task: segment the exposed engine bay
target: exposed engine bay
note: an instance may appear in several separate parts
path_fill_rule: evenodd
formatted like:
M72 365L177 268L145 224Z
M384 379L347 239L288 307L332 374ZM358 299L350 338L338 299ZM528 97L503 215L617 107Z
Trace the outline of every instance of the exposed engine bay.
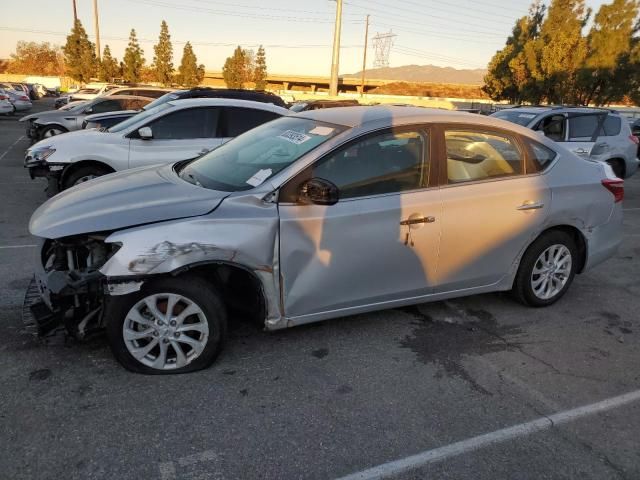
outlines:
M103 242L107 235L97 234L93 235L83 235L45 241L41 251L41 267L37 271L26 294L23 312L24 322L40 336L45 336L56 330L63 328L73 337L82 338L103 328L102 317L106 287L105 277L99 270L118 249L119 244L110 244Z

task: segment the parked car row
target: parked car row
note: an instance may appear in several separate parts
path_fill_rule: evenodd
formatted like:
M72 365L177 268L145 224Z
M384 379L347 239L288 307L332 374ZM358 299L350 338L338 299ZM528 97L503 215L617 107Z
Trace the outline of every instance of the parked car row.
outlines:
M257 320L269 331L364 312L493 291L511 291L520 302L537 308L550 305L562 298L576 276L612 256L621 241L624 185L606 162L572 153L562 143L523 127L497 118L403 106L350 106L293 112L270 102L231 98L202 98L202 92L171 92L109 128L81 130L45 138L28 149L24 163L32 176L54 177L64 190L39 208L30 220L30 232L40 239L41 250L34 279L26 295L25 313L41 336L62 327L79 339L103 330L118 362L132 371L159 374L189 372L209 366L221 351L229 323L241 317ZM606 114L598 128L617 130Z
M6 84L0 84L0 94L10 105L10 109L7 109L6 103L2 110L7 110L0 113L12 114L19 111L26 111L32 108L32 103L28 94L21 90L19 91Z

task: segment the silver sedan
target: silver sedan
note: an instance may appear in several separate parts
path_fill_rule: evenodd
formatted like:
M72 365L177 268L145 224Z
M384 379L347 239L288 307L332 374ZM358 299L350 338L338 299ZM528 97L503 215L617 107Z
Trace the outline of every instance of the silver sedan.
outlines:
M583 159L527 129L498 119L419 108L378 106L319 110L273 120L244 134L197 159L166 166L141 168L88 181L49 200L31 217L30 232L42 239L43 250L29 298L42 298L31 308L41 333L61 322L79 337L94 329L105 329L115 355L124 366L138 372L163 373L192 371L211 365L222 346L227 326L239 311L262 322L266 329L274 330L347 315L493 291L510 291L522 303L536 308L551 305L564 295L575 277L613 255L621 241L623 181L616 178L608 165Z

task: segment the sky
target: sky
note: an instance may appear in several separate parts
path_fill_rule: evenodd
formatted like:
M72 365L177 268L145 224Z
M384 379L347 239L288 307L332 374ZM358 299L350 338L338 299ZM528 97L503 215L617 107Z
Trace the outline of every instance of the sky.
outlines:
M191 41L199 63L204 63L207 70L218 72L236 45L256 50L259 43L265 46L268 70L272 73L328 76L330 72L336 2L331 0L216 0L98 0L100 24L101 47L108 43L113 54L121 60L131 28L135 28L148 63L153 60L153 45L157 40L161 21L166 19L174 48L174 66L179 64L185 41ZM391 67L412 64L446 66L456 68L485 68L495 51L502 47L517 18L527 13L530 0L458 0L446 2L435 0L344 0L340 64L341 75L361 71L365 31L365 15L371 14L367 68L372 68L374 61L373 39L377 33L393 32L395 36L389 59ZM73 22L72 0L30 0L27 14L0 16L0 58L7 58L14 51L17 40L46 41L62 46ZM95 40L92 0L77 0L79 17L93 42ZM587 4L595 10L604 2L600 0L587 0ZM10 7L9 0L0 0L0 10L5 5ZM9 10L16 12L14 4Z

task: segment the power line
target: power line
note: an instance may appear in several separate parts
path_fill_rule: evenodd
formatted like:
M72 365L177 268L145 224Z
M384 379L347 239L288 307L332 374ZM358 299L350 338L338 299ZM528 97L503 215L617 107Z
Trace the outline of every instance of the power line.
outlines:
M324 12L314 11L300 10L288 8L278 8L269 6L269 11L281 11L298 14L326 15L333 18L333 12ZM213 5L232 6L230 7L239 8L256 9L256 5L245 5L234 3L229 3L207 0L190 0L195 2L208 4ZM350 13L344 13L343 16L355 16L360 17L360 14Z
M375 3L387 7L383 4L381 4L372 0L367 0L367 5L359 5L351 0L347 4L363 9L376 11L380 12L386 16L391 16L399 18L403 17L396 14L389 14L388 8L382 9L370 6L369 3ZM458 27L461 25L466 25L474 27L478 27L478 24L464 21L450 17L445 17L428 14L429 19L434 19L450 23L455 23ZM502 36L493 30L476 30L476 33L484 33L493 35ZM393 9L405 10L411 12L414 16L410 18L413 23L415 23L415 15L420 13L413 10L403 9L396 7Z
M292 16L279 16L259 14L249 13L240 13L223 10L219 10L185 5L177 5L156 0L130 0L136 3L178 10L195 12L200 14L207 13L223 16L229 16L241 18L252 19L276 21L315 23L333 23L333 20L327 20L319 18L311 18ZM361 20L357 21L351 21L347 23L362 24Z
M261 45L265 48L290 48L294 49L317 48L331 48L330 44L271 44L236 42L229 43L215 42L207 42L189 41L191 45L218 47L234 47L240 45L250 48L256 48ZM22 33L29 33L46 35L61 36L66 37L69 33L65 32L45 30L27 29L23 29L0 26L0 31L8 31ZM101 35L102 39L127 42L129 37L119 37L115 36ZM364 46L360 44L354 44L350 45L341 45L341 49L350 49L354 48L358 49ZM140 43L157 43L157 39L137 38ZM187 41L181 40L171 39L172 43L179 44L186 44Z
M454 8L464 11L467 15L472 10L475 16L484 16L491 20L495 20L495 17L499 17L511 20L515 22L518 17L514 17L514 15L507 15L496 13L485 14L482 12L474 11L469 8L457 6L457 5L448 4L447 7ZM405 4L414 6L429 10L435 10L447 13L453 13L446 9L430 5L426 5L418 3L413 1L407 0L396 0ZM527 12L526 8L524 14L521 11L520 16L523 16ZM500 6L500 10L505 10L504 6ZM510 9L515 12L517 10ZM476 7L479 4L475 3Z
M440 38L462 42L478 44L495 46L496 42L488 42L486 38L483 42L482 40L462 37L447 34L435 33L422 30L423 31L408 29L400 25L385 23L375 22L375 25L385 28L391 28L396 29L400 33L404 32L425 37L436 38ZM499 39L495 40L499 42Z

